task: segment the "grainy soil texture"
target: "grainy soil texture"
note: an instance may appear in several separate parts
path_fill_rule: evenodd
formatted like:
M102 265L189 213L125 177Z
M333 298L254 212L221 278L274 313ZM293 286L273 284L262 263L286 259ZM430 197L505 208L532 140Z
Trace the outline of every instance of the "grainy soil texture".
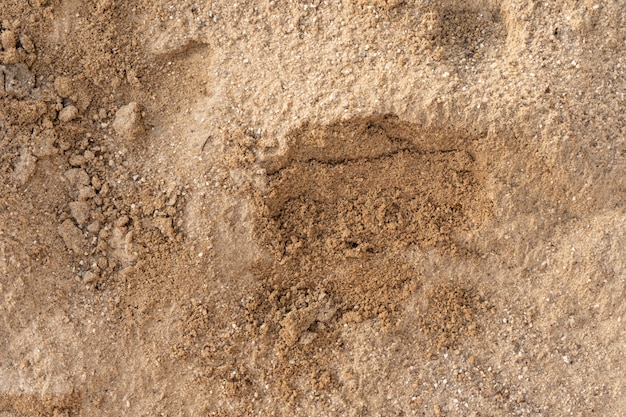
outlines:
M0 0L0 417L69 416L622 416L626 413L626 5L622 0L284 0Z

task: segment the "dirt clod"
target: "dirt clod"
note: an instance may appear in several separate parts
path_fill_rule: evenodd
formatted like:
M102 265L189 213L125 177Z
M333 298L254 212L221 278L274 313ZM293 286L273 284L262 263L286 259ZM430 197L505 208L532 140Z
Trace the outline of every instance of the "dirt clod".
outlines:
M125 139L131 140L135 139L144 131L144 127L141 114L141 108L138 103L133 102L121 107L118 111L117 111L112 125L118 135Z
M67 249L71 250L77 254L82 254L85 250L87 246L87 242L83 236L81 230L74 224L72 220L68 219L63 222L58 228L58 232L62 239Z
M0 42L2 46L2 48L6 51L15 49L17 44L17 40L14 32L10 30L5 30L0 33Z
M25 149L22 149L19 159L15 167L14 177L21 185L25 185L34 174L36 170L37 166L37 158L31 154L29 150Z
M69 207L71 212L72 217L76 220L77 224L81 225L86 223L89 218L89 212L90 208L89 204L88 204L83 201L77 201L69 203Z
M65 123L69 122L75 119L79 116L79 112L77 108L73 105L68 105L61 110L58 115L58 118L60 122Z
M62 98L67 98L71 96L74 92L74 88L71 79L68 77L60 76L55 78L54 83L54 88L57 94Z

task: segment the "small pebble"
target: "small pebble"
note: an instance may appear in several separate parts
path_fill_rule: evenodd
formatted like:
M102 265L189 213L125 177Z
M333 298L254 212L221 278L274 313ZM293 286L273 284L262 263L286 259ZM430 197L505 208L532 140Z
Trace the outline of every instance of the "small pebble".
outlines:
M70 157L69 160L70 165L77 167L83 165L85 162L85 158L81 155L74 155Z
M61 110L59 113L58 117L59 121L63 122L64 123L69 122L77 118L78 116L78 109L73 105L69 105Z
M100 190L102 186L102 182L99 177L95 176L93 178L92 176L91 183L92 185L95 190Z
M55 79L54 84L54 88L57 94L62 98L67 98L72 95L74 91L72 83L70 78L61 76Z
M86 186L84 186L79 188L78 199L81 201L86 201L95 197L96 197L96 194L92 187Z
M121 227L126 226L129 222L130 220L128 216L125 215L121 217L115 222L115 226L117 227Z
M21 34L20 37L20 42L22 46L27 53L32 54L36 52L35 47L35 46L32 40L29 36L25 34Z
M83 282L86 284L88 284L96 280L98 275L91 271L87 271L84 275L83 278Z
M6 30L0 35L0 39L2 46L4 50L11 50L16 48L17 43L16 38L14 32L10 30Z
M69 206L71 214L78 224L84 224L88 219L90 215L89 212L89 205L82 201L69 202Z
M123 138L129 140L135 139L140 134L145 131L142 119L140 106L136 102L132 102L127 105L121 107L116 113L112 126L116 133Z
M100 269L104 269L108 266L108 262L106 257L102 256L98 258L97 264Z
M99 232L100 228L100 222L97 220L94 221L87 226L87 230L91 233L95 234Z

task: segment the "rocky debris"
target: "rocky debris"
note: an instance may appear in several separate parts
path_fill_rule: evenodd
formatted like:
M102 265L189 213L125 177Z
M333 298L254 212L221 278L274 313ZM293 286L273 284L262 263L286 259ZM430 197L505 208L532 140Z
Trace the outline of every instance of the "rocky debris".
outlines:
M43 101L37 100L23 99L25 100L9 100L8 107L9 111L7 115L10 123L14 125L24 125L37 123L40 117L46 113L47 107Z
M124 215L123 215L115 222L115 226L118 228L121 228L129 224L130 219L128 216Z
M73 220L67 219L57 229L59 234L63 240L66 247L71 250L75 252L76 254L80 254L84 252L87 245L87 243L80 229L74 225Z
M5 243L0 240L0 273L4 274L5 276L7 273L7 256L5 250Z
M139 104L135 102L130 103L121 107L116 113L112 126L116 133L121 137L128 140L132 140L145 131L141 113L141 108Z
M13 30L5 30L0 33L0 64L10 65L20 63L26 63L30 67L36 59L35 46L31 38L25 34L20 34L19 38Z
M111 237L109 241L109 245L113 249L112 253L123 265L128 265L136 261L137 255L133 249L133 241L134 235L133 231L127 231L126 226L120 226L121 223L119 219L116 223L116 227L113 228Z
M172 222L172 219L168 217L158 217L152 220L153 225L165 236L171 239L174 239L175 233Z
M73 105L68 105L61 110L58 115L58 119L63 123L69 122L77 118L79 114L79 112L77 108Z
M71 166L79 167L84 165L86 161L83 155L73 155L69 158L69 162Z
M96 197L96 194L93 188L88 186L80 186L78 190L78 200L81 201L86 201Z
M17 40L14 32L10 30L4 30L0 35L0 45L2 46L2 50L0 53L0 62L6 64L15 64L19 62L24 58L23 55L25 55L24 51L17 51Z
M34 174L36 169L37 158L31 154L31 152L27 149L23 149L21 153L13 174L14 178L22 185L25 185Z
M93 176L91 180L91 183L93 187L96 191L99 191L102 187L102 180L98 177L97 176Z
M36 51L35 46L32 40L29 36L25 34L21 34L19 37L20 42L26 53L29 54L34 55Z

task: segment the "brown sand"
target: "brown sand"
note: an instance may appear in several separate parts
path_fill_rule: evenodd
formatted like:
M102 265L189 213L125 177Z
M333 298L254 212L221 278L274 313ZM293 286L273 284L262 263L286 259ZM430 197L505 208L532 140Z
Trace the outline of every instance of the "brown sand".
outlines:
M540 2L364 0L326 1L232 1L4 0L0 10L0 416L183 415L510 416L618 416L626 414L626 101L626 12L621 2L564 1Z

